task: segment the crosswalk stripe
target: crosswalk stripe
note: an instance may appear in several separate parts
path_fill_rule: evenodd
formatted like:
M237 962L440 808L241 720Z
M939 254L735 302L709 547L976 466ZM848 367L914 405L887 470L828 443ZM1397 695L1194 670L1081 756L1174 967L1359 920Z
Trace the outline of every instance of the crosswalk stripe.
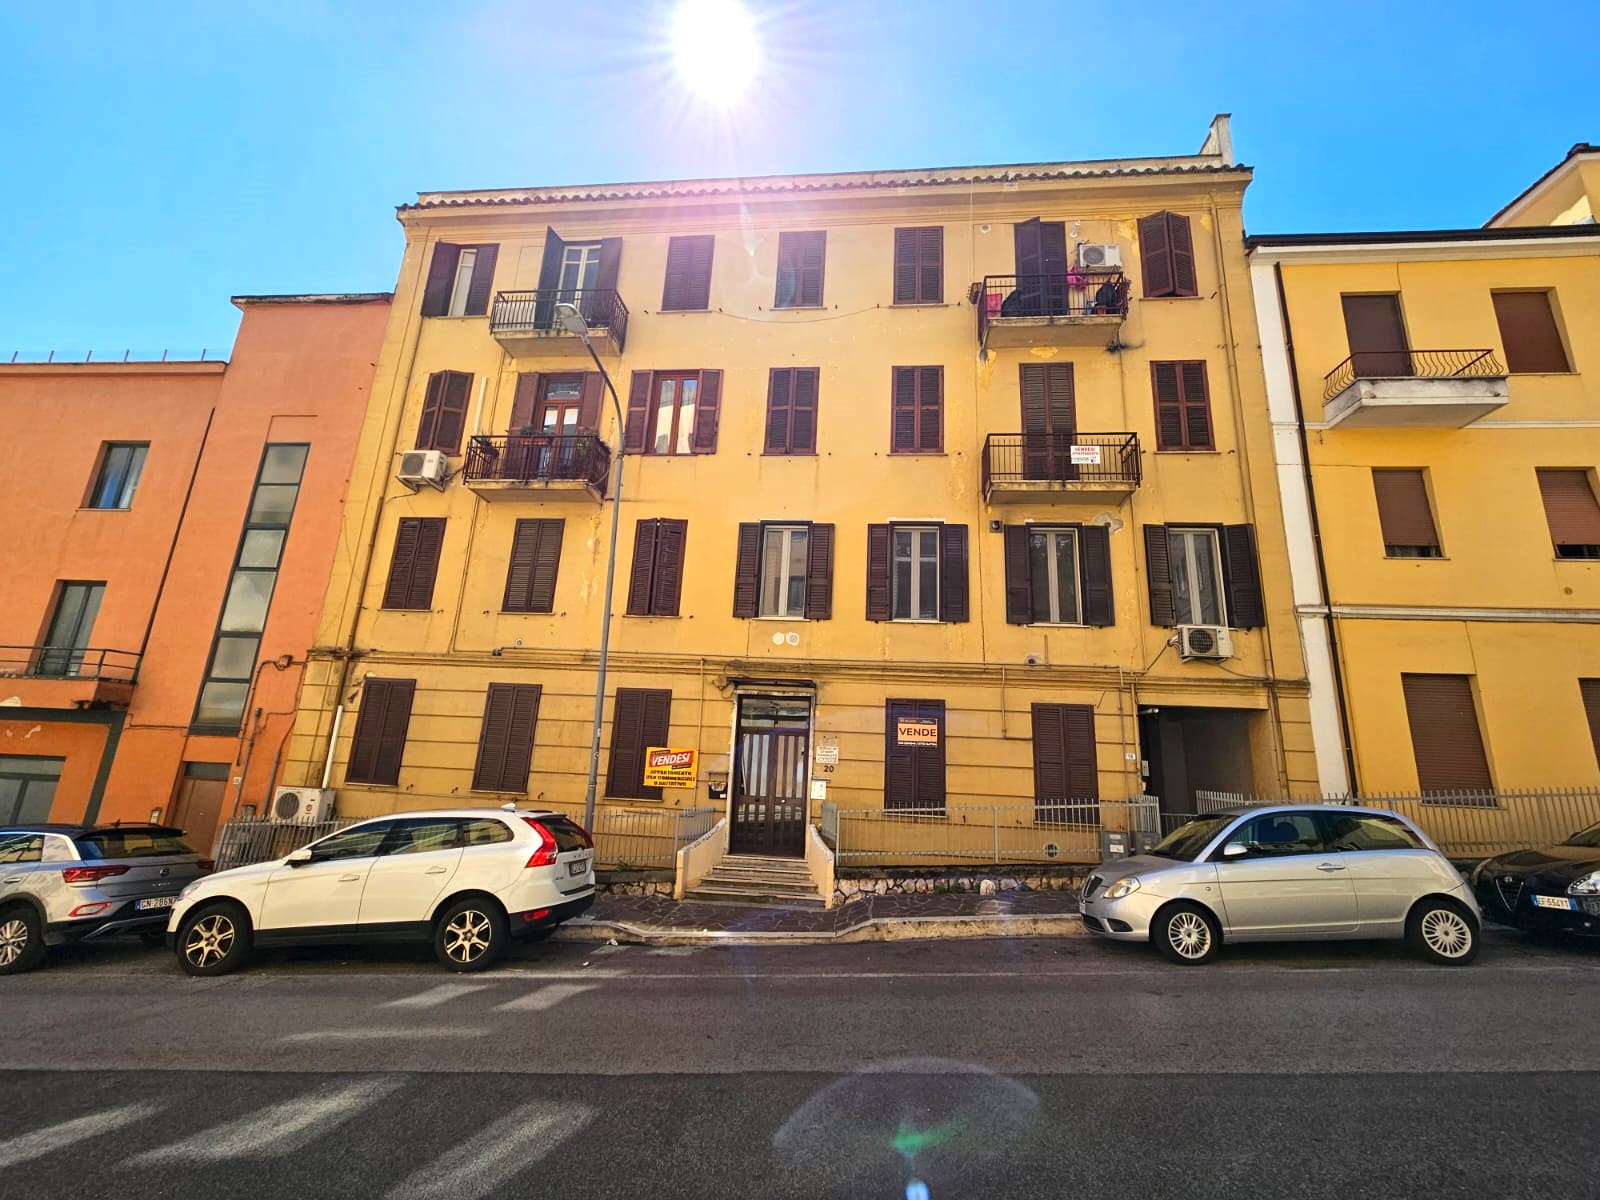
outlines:
M551 984L536 990L525 996L496 1006L496 1011L546 1011L565 1001L585 992L596 989L596 985L562 984Z
M145 1152L128 1160L128 1166L158 1165L175 1161L210 1162L256 1157L279 1157L289 1154L305 1142L323 1134L402 1087L405 1081L402 1077L387 1076L326 1085L308 1093L268 1106L240 1120L218 1125L193 1136Z
M106 1110L71 1120L0 1142L0 1169L9 1168L41 1157L76 1143L120 1128L155 1115L159 1110L157 1105L150 1103L136 1103Z
M436 1007L489 988L491 984L444 983L417 994L388 1002L380 1006L386 1008L422 1009Z
M594 1118L594 1110L581 1105L543 1101L524 1105L405 1179L387 1195L387 1200L476 1200L495 1191L515 1174L536 1163L583 1128Z
M487 1036L491 1031L482 1028L422 1026L416 1027L396 1027L380 1026L345 1029L312 1030L284 1036L277 1040L281 1043L304 1043L308 1042L381 1040L398 1041L410 1040L467 1039Z

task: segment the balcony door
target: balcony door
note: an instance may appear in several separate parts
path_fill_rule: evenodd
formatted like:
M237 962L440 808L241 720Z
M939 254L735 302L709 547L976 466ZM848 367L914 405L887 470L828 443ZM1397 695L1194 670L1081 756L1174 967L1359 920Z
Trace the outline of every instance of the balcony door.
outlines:
M62 582L37 669L41 676L74 676L79 673L97 614L103 598L105 584L97 582Z
M1413 374L1410 351L1397 294L1342 295L1342 304L1353 368L1356 378L1406 377Z
M1076 434L1074 366L1070 363L1024 364L1020 367L1024 479L1033 480L1067 481L1078 478L1078 470L1071 462L1071 447Z
M1065 315L1069 310L1065 229L1063 222L1045 222L1034 218L1014 225L1014 235L1017 284L1013 299L1015 312L1002 308L1002 315L1030 316Z

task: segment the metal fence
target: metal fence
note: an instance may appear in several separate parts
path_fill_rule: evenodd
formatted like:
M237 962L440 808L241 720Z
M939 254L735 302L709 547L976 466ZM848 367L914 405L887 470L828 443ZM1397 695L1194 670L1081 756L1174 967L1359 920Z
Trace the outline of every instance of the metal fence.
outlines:
M1196 808L1202 812L1238 805L1259 806L1285 804L1345 804L1385 809L1398 813L1417 825L1451 858L1464 860L1485 858L1518 848L1559 843L1578 831L1600 821L1600 789L1549 789L1495 792L1471 791L1415 793L1367 793L1357 796L1331 794L1283 797L1209 791L1196 792Z
M490 316L491 335L566 335L567 331L557 316L557 305L574 304L590 329L596 332L609 331L619 353L625 348L629 311L616 289L562 289L558 288L499 292L495 297Z
M1127 316L1131 284L1121 271L1080 271L1076 269L1058 274L988 275L972 291L977 310L979 340L984 340L990 322L1012 318L1072 317L1107 316L1122 318Z
M563 435L511 435L500 437L475 435L468 444L464 461L463 477L468 483L480 481L523 484L562 481L581 481L603 491L610 468L610 448L593 433Z
M1141 483L1141 456L1136 432L1064 433L1007 433L987 435L982 452L982 482L986 493L994 483L1076 483L1136 487Z
M101 648L51 645L0 645L0 677L12 678L93 679L131 683L136 682L141 661L141 654L133 651Z
M1444 350L1414 350L1364 351L1347 357L1325 376L1324 400L1329 401L1360 378L1422 378L1445 379L1463 377L1496 377L1505 375L1505 369L1490 349L1448 349Z
M215 858L217 871L283 857L313 841L353 823L353 819L334 819L321 822L301 824L258 819L235 819L225 824L219 837Z
M597 809L591 833L596 842L596 865L608 869L675 869L677 851L708 833L717 820L717 810L709 806L684 809L638 810Z
M1151 796L1115 801L1072 800L1024 805L949 805L939 809L841 809L830 803L823 805L820 831L839 863L870 862L881 865L935 865L980 862L1003 864L1095 863L1101 860L1104 835L1121 833L1132 843L1155 838L1159 825L1158 801Z

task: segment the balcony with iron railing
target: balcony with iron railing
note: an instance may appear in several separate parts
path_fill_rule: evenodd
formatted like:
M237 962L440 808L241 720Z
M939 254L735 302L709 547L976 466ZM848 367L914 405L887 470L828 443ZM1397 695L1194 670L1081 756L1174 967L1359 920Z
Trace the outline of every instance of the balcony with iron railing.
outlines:
M575 304L589 328L592 341L599 352L620 355L625 346L629 312L615 289L537 289L525 291L503 291L496 294L490 314L490 332L512 356L540 354L587 354L581 338L569 332L557 318L557 304Z
M603 500L611 463L611 449L592 431L569 434L515 434L498 437L476 436L468 442L462 474L465 485L486 500L529 498Z
M131 701L141 665L141 653L103 648L42 645L0 645L0 701L14 698L23 707L60 708L126 708Z
M1130 284L1121 271L1071 271L1048 275L989 275L971 288L972 298L977 308L977 327L979 348L1084 345L1101 343L1117 330L1128 315Z
M1509 399L1506 371L1490 349L1430 350L1407 350L1365 351L1350 355L1324 377L1324 410L1329 425L1353 427L1463 427L1504 406Z
M1054 499L1118 500L1132 494L1142 483L1142 467L1137 434L1130 432L1100 433L1024 433L988 434L982 454L982 485L986 503L1012 503Z

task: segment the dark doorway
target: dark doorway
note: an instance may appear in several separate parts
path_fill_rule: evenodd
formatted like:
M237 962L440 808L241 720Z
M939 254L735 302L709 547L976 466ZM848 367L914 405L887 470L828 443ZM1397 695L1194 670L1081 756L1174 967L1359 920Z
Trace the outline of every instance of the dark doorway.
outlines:
M808 809L807 782L811 702L808 698L757 696L740 696L735 746L729 851L735 853L795 857L803 856Z
M1256 790L1252 756L1250 729L1252 719L1262 715L1250 710L1152 706L1140 710L1139 725L1142 764L1146 770L1145 791L1159 798L1161 812L1180 819L1197 811L1197 792L1208 791L1249 794ZM1164 819L1164 832L1176 822Z

